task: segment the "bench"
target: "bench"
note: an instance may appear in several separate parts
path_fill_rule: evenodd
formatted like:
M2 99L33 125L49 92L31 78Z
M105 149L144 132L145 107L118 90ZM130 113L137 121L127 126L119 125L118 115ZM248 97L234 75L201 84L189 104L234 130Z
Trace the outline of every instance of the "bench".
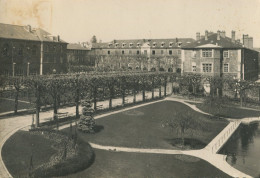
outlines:
M62 112L56 114L58 120L59 119L60 119L68 117L68 112L60 113ZM55 115L54 116L55 118Z
M103 109L103 105L97 105L96 108L98 110L102 110Z

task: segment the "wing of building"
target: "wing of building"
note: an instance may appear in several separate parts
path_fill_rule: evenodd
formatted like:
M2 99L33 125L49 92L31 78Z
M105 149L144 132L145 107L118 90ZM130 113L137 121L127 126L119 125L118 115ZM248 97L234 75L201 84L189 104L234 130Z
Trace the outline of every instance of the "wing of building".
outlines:
M40 28L32 28L30 25L26 26L22 26L6 24L0 23L0 44L1 52L0 57L1 65L0 67L1 75L17 75L48 74L53 72L53 70L59 73L67 72L67 50L67 44L65 41L61 40L59 36L54 36L44 30Z
M231 38L227 37L225 33L220 31L216 33L205 31L205 36L201 37L199 33L197 33L197 39L196 41L182 47L182 55L181 59L182 69L182 73L185 74L189 73L194 74L201 74L211 76L220 76L233 78L240 79L250 80L254 80L258 78L258 52L253 49L253 39L247 35L243 35L243 43L239 43L241 42L235 38L235 31L231 31Z

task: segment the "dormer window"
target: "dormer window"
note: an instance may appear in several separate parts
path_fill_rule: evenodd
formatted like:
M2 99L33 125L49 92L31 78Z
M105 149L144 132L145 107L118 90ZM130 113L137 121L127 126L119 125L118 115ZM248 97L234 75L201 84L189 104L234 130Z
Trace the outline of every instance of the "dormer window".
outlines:
M117 44L116 42L115 47L118 47L118 43Z
M181 47L182 43L180 42L178 42L178 47Z
M172 47L173 46L173 42L170 42L169 45L169 47Z
M133 43L130 43L129 46L132 47L133 45Z
M155 41L153 44L153 47L157 46L156 45Z
M166 43L162 42L161 45L161 47L164 47L164 44Z
M140 47L140 43L137 43L137 47Z
M108 47L111 47L112 45L112 43L109 43Z
M125 45L127 44L123 43L122 46L125 47Z

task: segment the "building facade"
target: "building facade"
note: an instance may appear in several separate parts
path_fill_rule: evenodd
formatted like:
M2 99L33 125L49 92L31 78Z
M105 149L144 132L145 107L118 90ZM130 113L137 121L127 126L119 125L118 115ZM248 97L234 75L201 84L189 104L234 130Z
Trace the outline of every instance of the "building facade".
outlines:
M247 47L235 39L235 33L233 30L231 33L231 38L227 37L224 32L210 33L207 31L205 31L205 36L200 37L198 32L197 34L197 40L194 42L182 47L182 58L181 56L182 73L185 74L189 73L194 74L200 74L208 76L216 76L233 78L240 79L250 80L254 80L258 78L258 52L254 50L250 49L252 44Z
M4 75L8 76L15 75L39 75L52 73L54 69L59 73L66 72L67 62L67 55L66 57L67 49L67 44L65 41L61 40L59 36L54 36L40 28L34 29L29 26L20 26L16 25L4 24L0 23L0 46L1 50L0 59L1 63L0 70L0 75Z
M181 67L180 63L181 59L181 47L190 43L194 42L195 40L191 38L176 38L172 39L148 39L126 40L114 40L108 43L100 43L92 44L92 48L89 54L96 57L96 68L108 68L108 70L136 70L159 71L166 71L175 72L181 71Z

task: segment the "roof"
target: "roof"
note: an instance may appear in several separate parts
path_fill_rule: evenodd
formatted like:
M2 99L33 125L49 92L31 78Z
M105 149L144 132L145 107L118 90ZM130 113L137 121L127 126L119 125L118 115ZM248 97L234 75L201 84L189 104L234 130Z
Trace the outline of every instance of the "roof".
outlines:
M110 42L104 43L96 43L92 44L92 48L133 48L139 48L144 44L145 44L149 43L152 48L177 48L181 46L189 44L195 41L194 39L190 38L171 38L169 39L142 39L118 40L114 40ZM110 47L109 45L110 43Z
M67 49L70 50L91 50L85 46L81 45L83 44L75 43L70 43L67 45Z
M208 46L208 48L239 48L243 48L243 45L241 43L237 42L232 42L231 38L227 37L224 37L220 36L220 40L217 40L217 33L214 33L208 36L208 40L205 40L205 38L200 39L182 47L182 48L186 49L195 48L204 48Z
M56 36L51 35L49 32L48 32L40 28L35 28L37 29L32 28L29 26L23 26L7 24L0 23L0 38L12 39L25 40L40 41L51 42L66 43L66 42L60 39L60 41L56 40L59 38Z

